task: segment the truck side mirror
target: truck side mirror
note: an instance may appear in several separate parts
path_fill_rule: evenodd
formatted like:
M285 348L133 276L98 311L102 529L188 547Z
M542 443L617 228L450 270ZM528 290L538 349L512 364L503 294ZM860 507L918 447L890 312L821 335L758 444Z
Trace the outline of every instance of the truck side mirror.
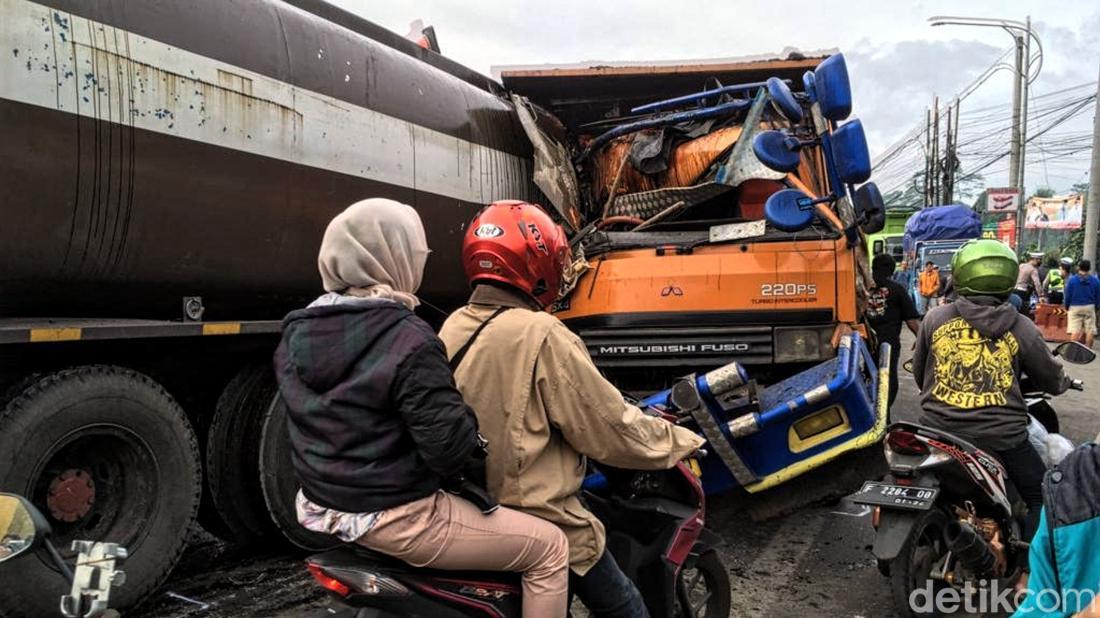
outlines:
M853 202L860 225L861 230L867 235L879 233L885 227L885 204L880 191L875 182L869 182L856 189L853 193ZM875 254L885 252L877 249L881 241L875 241Z
M780 230L787 232L797 232L809 226L814 216L814 200L797 189L785 189L770 195L765 204L765 217L768 223Z
M752 146L754 155L767 167L775 171L787 173L793 172L798 168L800 161L800 156L799 152L800 144L797 139L791 137L781 131L774 130L760 132L753 140Z
M801 107L795 98L789 86L782 80L776 77L772 77L767 80L766 85L769 96L776 110L784 117L793 124L796 124L802 120L803 116L803 112Z
M815 84L815 74L811 71L806 71L802 77L804 91L809 102L812 103L817 102L817 98Z
M831 137L832 152L837 174L841 181L847 184L855 184L864 182L870 178L871 172L871 164L869 151L864 130L860 120L856 119L842 125L835 130Z
M821 112L824 117L833 121L842 121L850 115L852 107L851 89L845 60L842 53L831 56L818 65L814 71L814 88Z

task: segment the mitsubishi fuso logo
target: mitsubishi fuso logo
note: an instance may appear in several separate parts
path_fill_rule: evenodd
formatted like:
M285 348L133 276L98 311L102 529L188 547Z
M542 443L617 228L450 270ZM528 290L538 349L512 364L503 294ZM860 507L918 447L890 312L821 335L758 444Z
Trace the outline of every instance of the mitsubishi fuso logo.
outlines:
M670 285L663 288L660 295L663 297L674 296L678 297L683 296L683 292L681 288L674 285Z

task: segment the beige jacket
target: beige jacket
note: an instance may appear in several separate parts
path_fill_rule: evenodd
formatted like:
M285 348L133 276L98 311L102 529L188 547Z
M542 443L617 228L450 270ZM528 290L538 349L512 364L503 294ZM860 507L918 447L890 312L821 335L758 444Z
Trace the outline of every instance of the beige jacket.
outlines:
M619 468L662 469L671 467L703 445L704 440L689 430L645 414L624 402L620 392L599 373L581 340L552 315L533 309L525 297L483 284L476 289L468 305L450 316L439 334L451 356L471 337L474 330L500 306L513 307L496 317L470 348L455 375L458 388L477 415L481 431L488 441L487 488L501 503L558 524L570 541L570 563L573 571L583 576L603 554L605 540L605 528L577 497L586 471L586 456Z

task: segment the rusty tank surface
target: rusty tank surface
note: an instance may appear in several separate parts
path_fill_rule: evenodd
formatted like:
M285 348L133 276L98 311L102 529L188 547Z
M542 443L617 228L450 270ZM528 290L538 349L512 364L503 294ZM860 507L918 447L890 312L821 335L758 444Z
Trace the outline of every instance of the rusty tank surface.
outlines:
M179 318L183 297L202 297L208 319L275 319L320 291L315 252L327 220L346 205L369 196L388 197L414 205L424 218L435 257L429 262L422 295L444 308L463 301L467 287L456 259L463 227L479 206L499 198L537 198L531 180L531 147L497 83L351 14L316 0L199 0L195 2L128 2L124 0L0 0L0 134L0 196L5 222L0 228L0 316L30 316Z

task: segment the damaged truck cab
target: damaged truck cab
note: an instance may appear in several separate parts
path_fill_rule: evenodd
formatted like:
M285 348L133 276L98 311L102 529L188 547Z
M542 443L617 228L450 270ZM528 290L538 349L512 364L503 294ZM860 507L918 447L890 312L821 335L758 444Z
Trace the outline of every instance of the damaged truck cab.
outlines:
M851 102L843 56L838 55L665 66L511 68L500 71L535 146L535 180L573 229L574 251L584 258L584 272L555 309L556 315L582 337L595 363L622 389L643 394L664 387L674 387L645 401L661 407L690 372L734 366L756 380L725 403L704 395L688 423L703 430L715 451L706 463L708 491L739 485L750 491L765 490L850 451L876 444L885 425L886 410L877 394L880 379L860 322L869 276L863 235L881 230L885 211L876 187L866 182L870 173L866 142L858 119L839 125L850 113Z

